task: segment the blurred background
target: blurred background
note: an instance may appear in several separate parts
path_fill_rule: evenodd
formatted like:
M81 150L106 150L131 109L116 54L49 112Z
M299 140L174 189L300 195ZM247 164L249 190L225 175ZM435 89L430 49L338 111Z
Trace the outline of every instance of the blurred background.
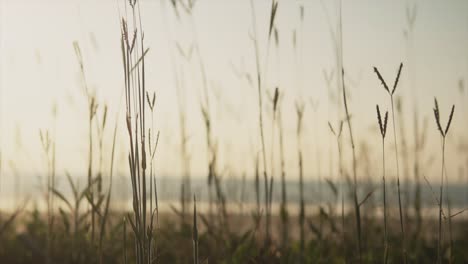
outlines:
M116 153L116 186L124 199L130 192L128 173L122 66L120 46L120 17L129 13L122 1L53 1L6 0L1 2L0 96L1 154L0 208L14 208L17 199L39 196L47 167L39 131L49 131L56 143L57 186L65 186L64 174L68 172L85 186L88 160L87 98L82 89L83 81L74 43L80 46L87 84L101 106L108 105L108 129L104 131L103 149L110 153L114 123L118 122ZM176 10L170 1L140 1L147 54L147 90L157 92L154 128L161 132L155 163L162 199L178 199L178 181L184 174L184 161L181 152L182 139L185 134L188 157L188 172L194 183L194 192L202 194L207 175L207 154L203 116L200 107L207 94L210 101L211 123L218 147L218 167L223 181L238 186L244 177L249 181L254 179L256 154L261 151L259 136L255 52L251 38L253 31L250 1L197 1L191 14ZM447 173L450 183L467 182L468 98L466 88L468 81L468 2L463 0L453 1L382 1L360 0L342 2L343 46L343 62L359 162L359 181L380 181L381 141L376 122L375 104L390 110L388 96L373 72L373 66L378 67L387 82L392 83L401 61L404 65L396 95L402 111L396 131L401 131L400 139L406 138L407 154L401 158L402 172L412 172L415 122L428 133L421 161L424 176L437 186L440 160L440 138L434 122L432 109L434 96L438 98L443 120L447 118L451 104L457 105L446 149ZM286 179L293 184L298 178L295 103L302 102L305 106L302 146L304 154L304 176L312 189L318 188L315 182L327 179L338 180L337 151L335 138L330 132L328 121L337 128L340 118L344 118L337 81L335 37L340 15L337 1L280 1L275 26L274 40L267 44L271 2L254 0L264 93L265 133L268 154L274 147L273 177L279 177L279 143L272 140L272 115L270 98L277 86L282 96L281 107L284 126ZM351 171L351 154L348 133L343 132L343 154L345 170ZM387 169L391 179L395 176L395 163L392 140L387 141ZM204 92L200 61L204 66L207 88ZM307 202L313 202L314 194L309 192ZM456 193L463 196L466 192L463 188ZM110 155L104 155L105 165ZM97 164L100 155L94 155ZM181 112L186 118L181 122Z

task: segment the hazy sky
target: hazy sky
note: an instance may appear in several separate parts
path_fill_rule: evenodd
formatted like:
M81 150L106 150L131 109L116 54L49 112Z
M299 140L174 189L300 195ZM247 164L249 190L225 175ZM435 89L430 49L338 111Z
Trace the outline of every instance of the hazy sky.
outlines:
M118 110L124 110L121 102L123 87L122 63L120 49L120 14L124 14L123 1L45 1L3 0L1 4L1 49L0 53L1 139L3 171L7 176L16 171L30 178L45 172L46 167L39 136L39 129L54 130L53 105L57 106L58 114L55 122L59 173L69 170L76 175L86 175L87 143L86 100L82 92L82 82L72 42L77 41L82 49L87 82L95 92L100 103L109 105L110 120L105 139L106 152L110 153L111 133ZM452 103L457 105L447 152L451 172L456 173L460 163L467 161L456 151L463 135L466 142L468 91L459 89L459 80L464 78L465 88L468 81L468 1L401 1L349 0L342 3L344 68L349 76L347 80L350 97L350 105L359 154L364 153L363 141L371 151L368 160L374 173L380 171L380 137L376 130L375 103L390 109L388 97L372 70L372 66L378 66L385 78L392 83L400 62L405 63L397 95L403 97L404 120L410 147L413 143L413 99L417 98L421 118L428 117L428 149L424 159L428 166L428 178L437 172L439 157L435 151L441 144L434 125L432 111L433 97L438 96L444 121ZM162 132L157 157L157 167L160 174L178 175L180 171L178 110L173 68L184 72L184 98L189 130L189 145L192 158L191 167L194 175L203 176L206 172L205 136L200 110L201 82L197 55L193 54L189 62L179 55L175 42L187 53L196 38L206 69L212 106L214 132L220 147L220 169L232 174L253 173L254 153L259 151L257 90L245 79L240 79L232 68L255 75L254 46L248 35L253 32L250 0L197 0L192 18L182 11L178 20L169 1L147 0L141 2L142 16L146 44L151 48L147 58L147 88L157 92L157 109L154 125ZM286 139L287 167L293 180L297 169L294 102L301 99L306 105L304 136L305 172L308 178L315 177L319 168L323 174L336 173L335 160L329 161L329 156L336 157L336 146L330 136L327 121L337 124L337 106L330 100L323 72L335 69L335 56L330 31L338 22L337 1L280 0L276 24L279 34L279 49L271 42L268 63L265 64L270 6L270 1L257 0L255 6L262 70L267 80L264 88L271 92L277 85L285 96L283 103ZM121 111L118 139L118 172L128 172L125 151L127 144ZM417 10L413 31L405 38L404 31L408 31L406 10L416 3ZM271 111L265 110L267 149L271 146ZM348 132L344 130L345 159L349 161ZM394 162L390 132L388 152L389 163ZM300 6L304 6L304 22L300 21ZM317 112L311 105L311 100L318 102ZM338 91L334 80L332 90ZM265 109L271 106L266 99ZM294 33L297 45L293 47Z

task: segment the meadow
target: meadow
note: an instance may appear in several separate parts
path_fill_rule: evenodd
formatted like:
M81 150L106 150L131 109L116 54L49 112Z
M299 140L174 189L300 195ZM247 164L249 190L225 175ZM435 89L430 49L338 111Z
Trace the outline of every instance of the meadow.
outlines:
M90 68L95 69L79 41L71 42L80 93L81 118L75 121L84 131L80 139L86 163L79 176L69 170L58 169L57 160L70 153L59 153L57 132L66 127L55 121L60 109L53 103L51 114L52 125L38 130L38 150L44 171L37 172L40 183L33 195L16 191L23 164L15 164L0 151L0 194L9 193L8 208L0 208L0 263L338 263L468 263L468 139L466 131L467 97L463 76L455 81L459 86L441 101L429 90L424 92L431 104L421 103L422 98L409 96L414 72L414 57L398 59L398 65L369 65L364 70L380 97L366 96L371 103L364 116L354 109L359 102L356 84L345 65L347 58L341 0L335 5L337 12L336 23L329 17L327 31L332 38L333 68L322 71L328 100L324 102L297 93L272 81L278 77L269 67L277 69L282 65L278 57L280 48L288 47L297 55L292 67L295 85L302 85L307 71L301 62L304 46L299 43L301 28L284 38L276 16L284 6L293 7L302 27L306 14L302 2L268 1L268 10L258 10L254 0L249 0L251 27L247 35L252 54L242 59L251 60L252 70L231 64L234 77L240 85L249 86L249 118L254 119L250 137L229 138L221 132L220 110L225 104L200 47L193 12L201 0L165 0L166 11L191 32L189 44L176 41L167 31L164 39L170 47L171 65L165 65L174 81L177 131L164 130L165 111L159 111L160 105L167 100L150 81L154 76L152 51L158 47L148 45L145 33L153 30L151 23L145 23L142 0L119 1L118 53L111 55L119 58L118 71L109 73L120 83L114 90L122 99L117 109L110 106L90 80ZM405 39L409 48L417 19L419 5L407 4L405 11ZM226 145L235 145L250 140L250 152L239 159ZM165 148L159 147L169 138L174 141L177 163L167 162ZM181 175L176 178L157 169L168 164ZM332 110L326 115L316 110L325 105ZM193 172L194 163L203 168L201 176ZM363 118L372 125L370 129L365 128ZM244 107L234 103L230 107L235 109ZM402 85L404 77L409 85ZM194 125L194 111L198 118Z

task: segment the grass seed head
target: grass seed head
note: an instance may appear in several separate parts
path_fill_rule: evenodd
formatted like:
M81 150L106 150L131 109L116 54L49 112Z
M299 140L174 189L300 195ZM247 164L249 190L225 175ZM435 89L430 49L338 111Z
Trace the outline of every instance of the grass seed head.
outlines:
M434 98L434 104L435 102L434 110L433 108L436 123L439 131L443 137L445 136L444 131L443 132L442 127L440 121L440 115L438 103L436 98Z
M393 86L392 95L393 95L397 87L401 73L402 67L403 67L403 63L400 63L399 69L397 75Z
M378 121L379 126L382 137L385 138L387 126L388 116L388 111L385 112L385 116L383 121L382 122L382 117L380 111L380 109L378 105L376 105L376 109Z
M385 138L387 127L388 115L388 111L386 111L384 120L384 124L383 131L384 131L383 135Z
M383 125L381 117L380 110L378 105L376 105L376 109L378 121L379 127L382 135L383 137Z
M455 105L452 105L452 107L448 122L446 126L446 128L444 132L445 135L447 135L449 129L453 118L455 107Z
M390 93L389 89L385 81L381 75L379 71L375 66L374 68L374 72L376 73L384 88L388 93Z

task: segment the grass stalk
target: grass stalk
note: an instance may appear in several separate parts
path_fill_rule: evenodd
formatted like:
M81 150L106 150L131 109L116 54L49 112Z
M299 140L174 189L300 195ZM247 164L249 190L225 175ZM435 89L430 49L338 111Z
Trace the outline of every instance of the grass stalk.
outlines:
M250 1L251 7L252 18L253 34L252 38L254 45L255 52L255 56L256 74L258 95L259 117L259 124L261 144L262 151L263 165L263 174L265 190L265 211L266 215L265 218L266 222L265 229L265 246L268 247L271 239L270 234L270 220L271 222L269 211L270 206L269 201L270 193L271 191L269 187L267 171L266 152L264 130L263 121L263 117L262 75L262 71L260 67L260 55L258 43L258 37L257 30L255 9L253 0ZM267 53L265 59L265 66L268 66L268 61L270 46L271 37L273 32L275 19L278 6L278 1L272 0L272 4L269 25L269 29L267 41ZM274 182L271 178L269 182ZM266 69L264 73L267 73ZM267 77L263 77L265 79Z
M281 202L280 206L281 230L281 240L282 248L284 249L288 246L289 232L288 228L289 226L289 217L287 205L287 200L286 179L285 155L284 144L284 131L282 115L281 107L278 107L278 117L279 135L280 151L281 183Z
M356 162L356 157L354 140L352 132L352 128L350 120L350 117L347 104L346 93L345 87L343 81L343 96L348 127L348 130L350 135L350 139L352 151L353 177L353 199L355 212L357 231L357 235L359 258L359 263L362 263L362 247L361 226L360 205L358 201L357 179Z
M449 250L448 259L448 263L451 264L453 263L453 247L454 243L453 238L453 233L452 216L452 212L451 201L449 193L448 184L449 184L448 177L447 169L444 165L445 180L446 184L445 186L446 190L445 194L446 196L446 200L448 216L447 218L449 235L449 243L448 252Z
M400 179L400 174L398 145L396 129L395 109L394 96L399 80L403 64L404 63L400 63L399 69L396 77L391 91L379 71L375 66L374 71L381 82L384 88L387 92L390 98L392 119L393 132L394 138L395 156L396 162L397 188L398 198L399 214L401 235L403 263L407 264L406 236L405 232L403 211L402 210L401 194Z
M196 198L194 195L194 202L193 221L193 262L194 264L198 264L199 262L199 257L198 240L198 236L197 217L196 202Z
M127 231L126 229L127 221L125 216L123 219L123 243L124 259L124 264L126 264L128 263L127 258Z
M442 236L443 230L442 226L443 206L443 190L444 182L445 160L445 155L446 137L448 133L454 115L455 105L452 106L450 115L447 123L444 130L442 129L440 117L440 112L437 100L435 97L434 101L435 105L433 109L434 114L437 127L441 135L442 141L441 155L442 155L441 175L441 179L439 197L439 215L438 228L437 251L437 262L438 264L442 263ZM450 214L447 216L450 218Z
M342 247L344 258L344 262L347 263L349 262L347 256L346 249L347 251L346 240L345 215L344 209L345 199L345 191L344 184L346 181L345 176L343 172L342 151L342 147L341 138L343 126L343 121L341 121L339 127L338 132L334 129L330 122L328 124L331 132L334 136L336 140L337 147L338 153L338 162L339 178L341 182L340 186L341 200L341 237Z
M131 40L129 36L129 31L127 20L123 17L121 32L122 33L121 44L124 72L126 107L126 118L130 149L128 157L133 198L133 214L129 214L127 218L135 236L136 258L136 263L140 264L144 263L148 263L152 262L149 245L152 238L147 235L152 234L153 230L152 220L153 216L152 211L150 222L147 221L147 186L146 182L147 178L146 172L147 168L146 139L146 120L145 116L146 102L145 98L146 92L145 57L148 50L144 46L144 35L141 20L139 1L129 1L132 12L134 34Z
M350 138L350 143L352 151L352 161L353 183L353 200L355 212L356 222L357 239L358 255L358 263L362 263L362 245L361 224L361 220L360 205L358 201L357 172L357 165L355 145L353 134L352 126L348 106L345 86L344 81L343 37L342 9L342 4L340 0L339 6L339 14L338 33L336 37L333 33L332 36L336 43L336 51L338 71L342 73L338 75L337 81L341 89L341 93L343 98L343 104L345 112L346 120L347 125Z
M265 212L267 215L268 201L268 184L266 156L265 143L263 124L263 112L262 105L263 107L262 97L263 99L262 92L262 82L260 64L260 57L258 43L257 39L256 18L254 5L253 0L251 0L252 19L254 34L253 38L255 53L256 70L257 82L258 98L259 120L259 124L261 144L263 163L264 190L265 196ZM268 223L270 222L266 219L265 239L265 243L268 243L269 237L269 232L268 234L269 228ZM268 215L265 216L268 218Z
M383 201L383 206L384 228L384 248L383 263L386 264L388 261L388 236L387 217L387 213L386 190L385 167L385 139L387 126L388 116L388 112L385 112L385 116L383 122L378 104L376 107L379 127L382 139L382 179Z
M297 102L296 104L297 126L296 132L297 138L298 165L299 173L299 206L300 210L299 214L300 246L300 263L305 263L305 231L304 227L305 219L305 210L304 193L303 170L303 160L302 147L301 149L302 143L302 132L304 108L305 108L304 104Z
M48 129L44 133L41 129L40 134L40 138L42 146L45 156L47 170L46 189L46 207L47 205L46 212L47 219L46 232L46 246L45 263L51 263L52 238L53 213L52 202L53 196L53 192L52 179L53 181L52 163L53 163L51 155L54 143L50 136Z

